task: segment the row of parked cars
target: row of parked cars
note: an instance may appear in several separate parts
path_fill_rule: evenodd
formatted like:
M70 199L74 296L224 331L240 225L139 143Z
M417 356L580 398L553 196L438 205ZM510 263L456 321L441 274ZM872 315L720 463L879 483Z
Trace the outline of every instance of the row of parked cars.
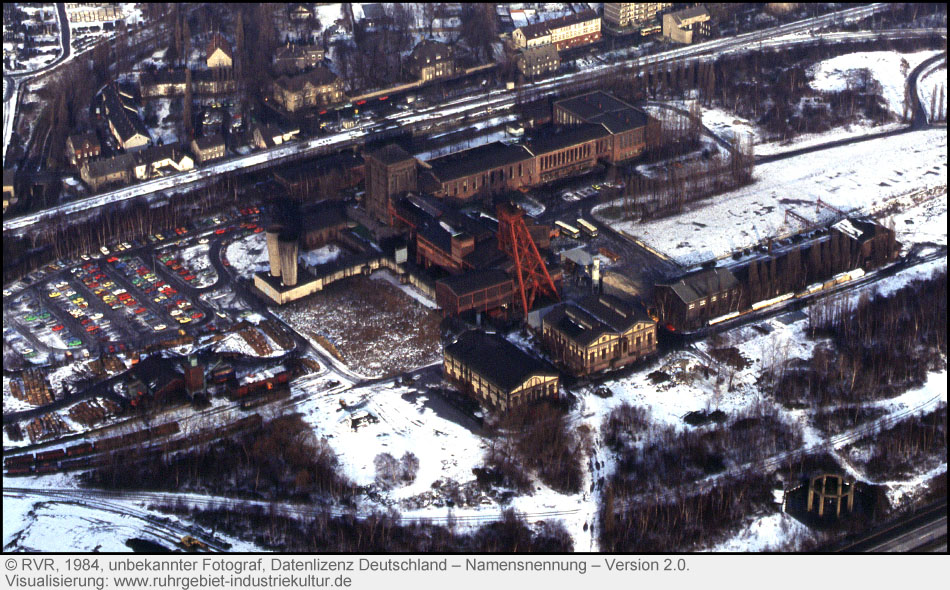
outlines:
M140 290L143 297L148 297L156 304L164 308L170 318L182 325L203 318L203 313L195 308L187 298L162 279L138 258L124 257L114 262L115 268L129 278L134 287ZM158 320L145 321L154 331L160 331L166 329L167 325Z

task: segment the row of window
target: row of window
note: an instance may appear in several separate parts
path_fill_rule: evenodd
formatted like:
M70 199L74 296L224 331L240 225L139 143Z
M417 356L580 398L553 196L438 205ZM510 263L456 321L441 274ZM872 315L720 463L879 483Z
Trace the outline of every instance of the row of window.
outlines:
M718 302L719 296L715 295L714 294L709 300L710 304ZM721 293L721 298L724 300L728 299L729 295L729 291ZM707 303L707 299L704 298L699 301L699 306L704 307ZM696 303L689 303L688 309L692 310L696 307Z

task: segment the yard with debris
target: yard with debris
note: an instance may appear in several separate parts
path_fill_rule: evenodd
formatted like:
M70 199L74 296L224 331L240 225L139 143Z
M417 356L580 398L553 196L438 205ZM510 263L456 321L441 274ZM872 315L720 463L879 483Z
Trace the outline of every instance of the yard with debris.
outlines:
M350 369L368 377L391 376L436 362L440 359L439 325L441 317L438 312L426 307L389 283L359 276L337 281L318 293L283 307L276 311L287 323L316 341L345 363Z

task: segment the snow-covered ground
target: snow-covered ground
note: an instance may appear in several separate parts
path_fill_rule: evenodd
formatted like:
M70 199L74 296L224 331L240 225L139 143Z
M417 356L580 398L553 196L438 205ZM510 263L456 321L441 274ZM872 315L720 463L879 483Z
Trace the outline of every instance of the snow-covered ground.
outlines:
M810 68L809 72L813 77L809 85L818 91L831 92L844 90L852 83L859 70L867 68L874 80L881 84L883 95L890 111L897 116L903 115L906 75L922 62L940 52L934 49L912 53L901 53L890 51L858 52L835 57L821 62ZM906 60L907 67L902 69L902 60Z
M244 278L252 277L255 272L267 271L269 262L266 248L265 233L253 233L246 237L235 241L228 246L225 252L227 259L233 268Z
M340 248L333 244L328 244L320 248L309 251L304 251L299 254L299 262L313 267L331 262L337 259L342 252Z
M754 172L755 182L749 186L689 206L688 210L676 216L644 222L600 220L642 240L651 247L669 256L684 266L692 266L710 259L727 256L735 250L752 246L769 237L796 233L803 229L798 221L785 222L785 210L790 209L818 223L833 219L833 212L815 205L819 199L847 212L872 213L886 208L898 199L927 188L947 187L947 138L945 130L937 129L911 133L819 151L757 166ZM946 214L946 190L941 197L935 197L937 210L921 212L928 220Z

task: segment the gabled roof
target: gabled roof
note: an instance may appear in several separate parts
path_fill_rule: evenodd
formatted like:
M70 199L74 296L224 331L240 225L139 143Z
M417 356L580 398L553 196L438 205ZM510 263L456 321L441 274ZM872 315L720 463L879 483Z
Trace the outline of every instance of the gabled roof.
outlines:
M497 334L490 334L480 331L472 330L462 334L455 342L445 347L445 353L458 359L482 377L506 392L510 392L520 386L534 375L557 376L557 372L550 369L539 360L529 355Z
M179 163L186 155L179 142L175 142L160 146L153 146L135 153L134 156L137 165L148 165L168 159Z
M106 115L120 137L123 143L136 134L140 134L146 138L150 138L148 131L135 109L127 106L120 96L117 88L113 82L105 88L102 95L103 103L106 109Z
M449 45L434 41L423 41L416 46L410 57L411 65L419 67L452 59L453 51Z
M308 84L313 87L322 87L340 80L329 68L319 66L312 71L294 76L282 76L275 81L275 84L291 92L297 92L305 88Z
M88 175L93 178L101 177L121 171L131 171L135 164L134 157L130 154L125 153L113 157L87 161L83 164L83 168L87 169Z
M637 324L643 322L653 322L640 306L611 295L595 294L586 297L576 302L564 304L556 307L544 317L544 322L555 326L573 340L586 346L611 333L620 334L632 328Z
M709 13L703 5L695 5L697 6L690 7L671 13L670 16L675 22L678 25L687 20L704 17L709 20Z
M733 288L737 286L738 282L734 275L726 268L718 267L713 269L701 271L684 277L677 282L666 286L670 287L677 296L685 303L691 303Z
M222 134L213 134L215 135L206 136L194 139L194 142L199 150L203 151L219 147L223 147L225 143Z
M97 136L94 132L69 136L68 141L75 151L94 149L101 149L101 145Z
M229 42L219 33L214 33L208 43L206 53L207 57L210 58L214 53L218 49L222 50L229 59L233 58L231 48Z

